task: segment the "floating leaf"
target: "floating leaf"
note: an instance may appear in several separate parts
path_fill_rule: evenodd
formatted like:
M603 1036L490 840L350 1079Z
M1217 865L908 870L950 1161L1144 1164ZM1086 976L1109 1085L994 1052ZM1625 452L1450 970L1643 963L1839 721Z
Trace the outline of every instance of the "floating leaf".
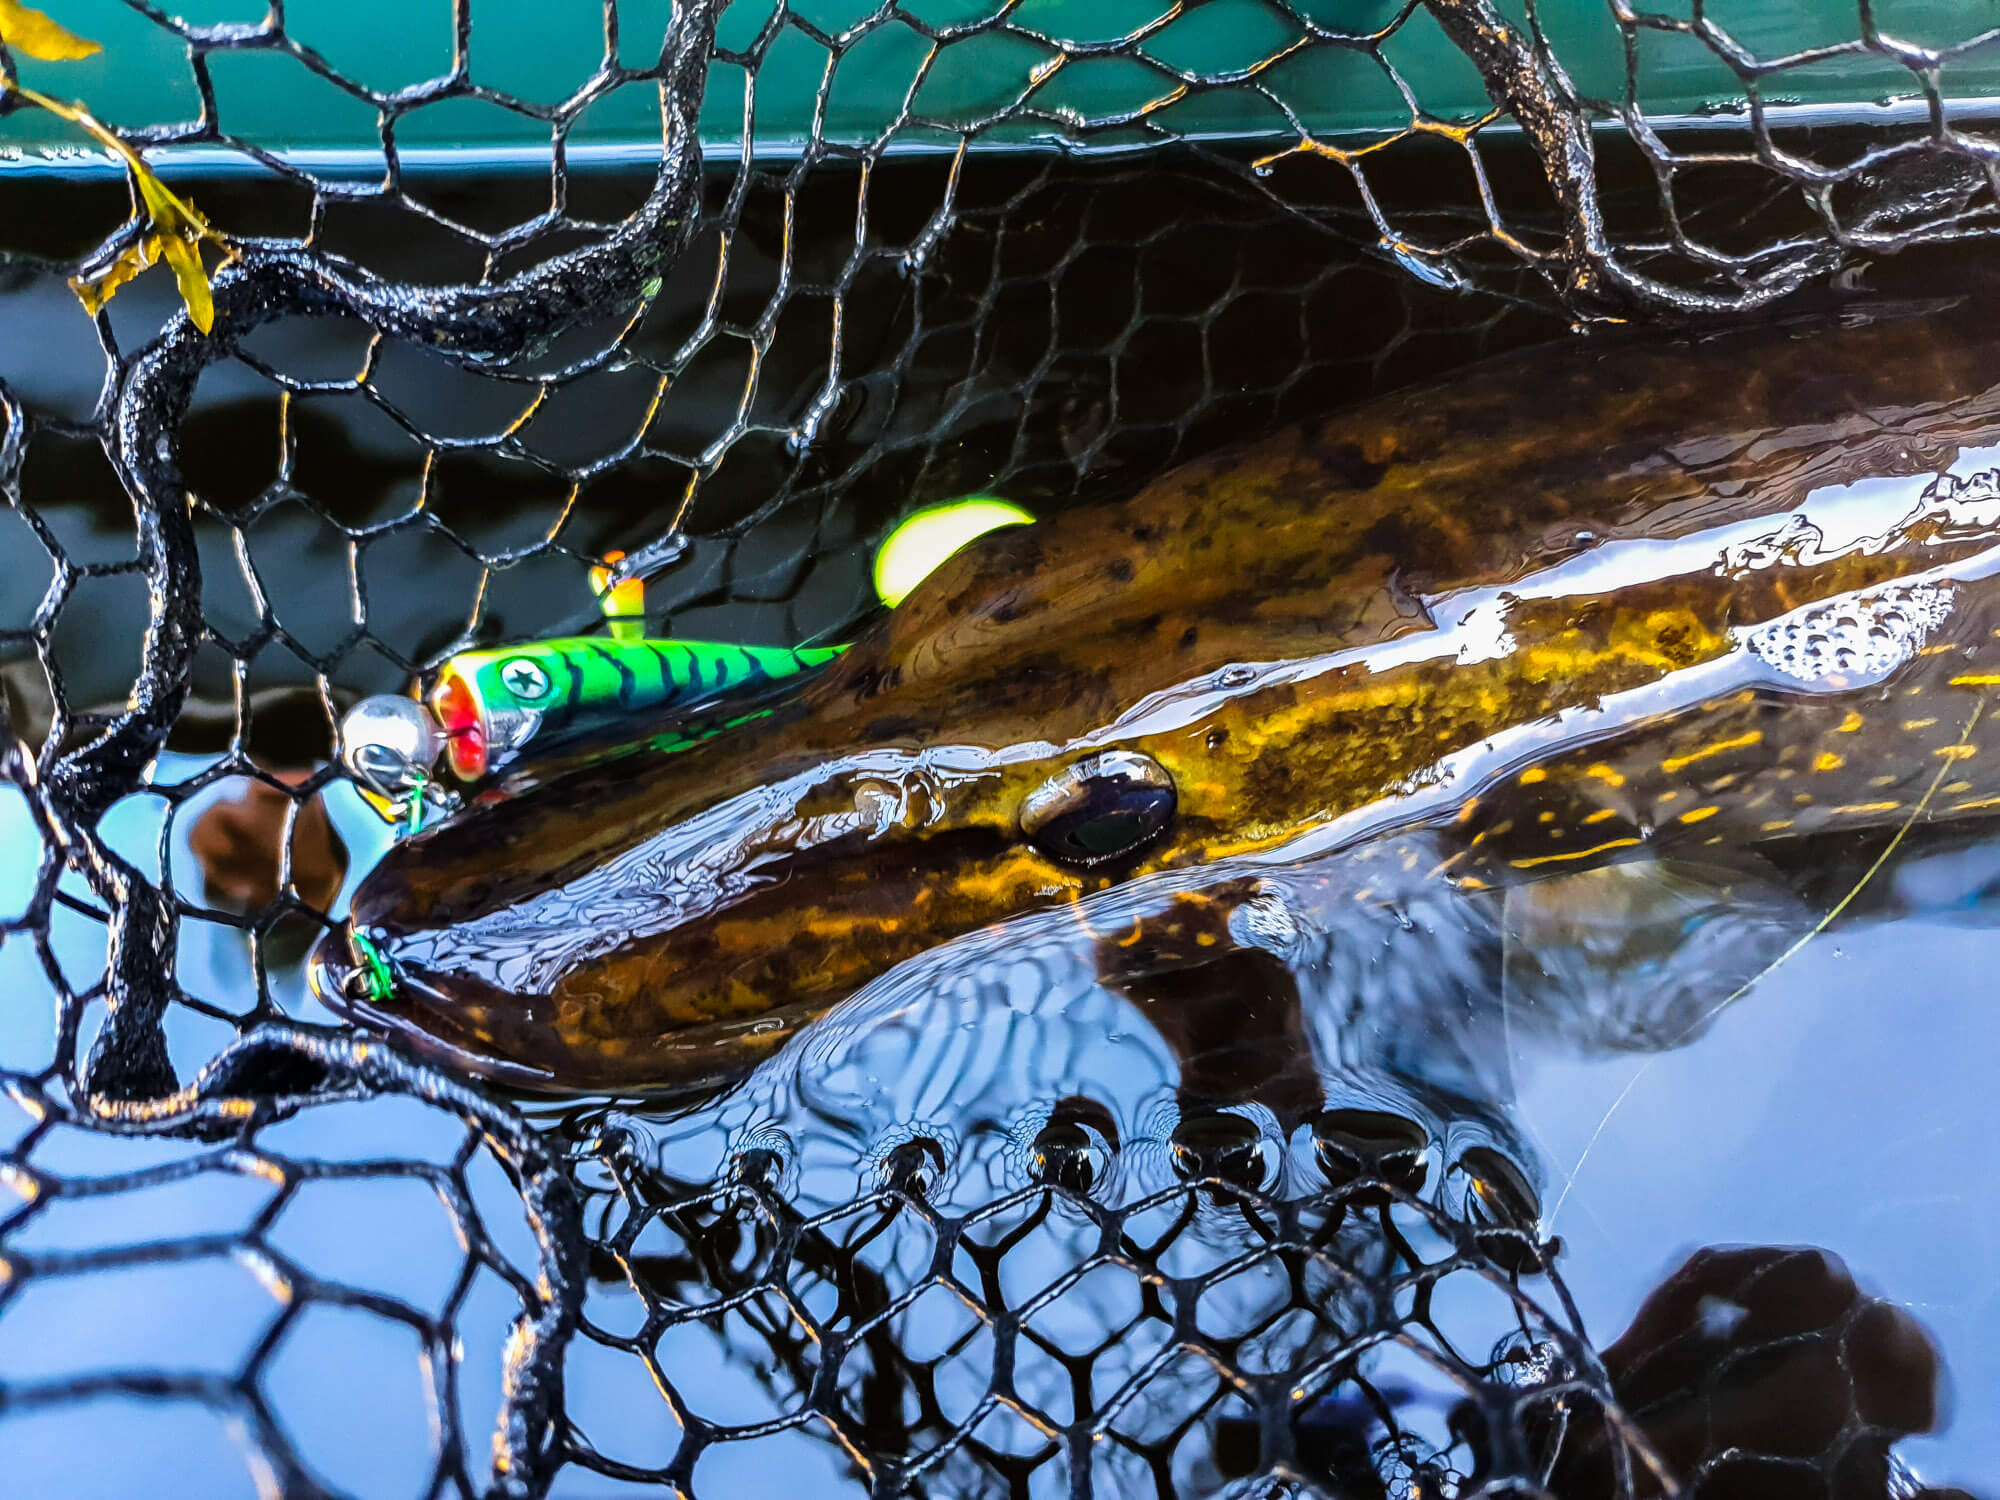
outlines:
M49 61L76 60L94 55L101 50L99 45L69 31L44 13L14 0L0 0L0 43L34 58Z

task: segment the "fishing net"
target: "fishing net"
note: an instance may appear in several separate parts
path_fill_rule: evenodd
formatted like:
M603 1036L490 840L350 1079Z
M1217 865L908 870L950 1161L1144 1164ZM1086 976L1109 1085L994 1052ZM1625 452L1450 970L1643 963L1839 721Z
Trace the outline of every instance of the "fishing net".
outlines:
M157 113L90 100L228 239L204 335L160 271L86 315L67 283L100 276L158 225L105 157L17 152L0 173L0 644L7 716L0 807L0 1430L22 1493L200 1493L961 1495L1664 1493L1666 1471L1715 1493L1884 1494L1893 1439L1929 1420L1896 1395L1893 1318L1827 1257L1698 1258L1647 1305L1657 1347L1789 1276L1824 1292L1807 1327L1749 1318L1691 1366L1592 1343L1497 1156L1445 1149L1469 1108L1449 1100L1353 1113L1291 1142L1229 1109L1136 1132L1127 1112L1031 1097L991 1131L900 1121L888 1142L749 1130L711 1142L614 1109L523 1113L335 1025L305 994L299 958L378 841L335 767L335 724L360 695L399 691L458 648L589 626L588 566L623 550L658 633L787 644L834 636L866 610L869 547L913 504L983 490L1041 509L1126 492L1213 445L1579 321L1680 320L1754 309L1900 248L1985 236L2000 222L1985 113L2000 39L1980 4L1721 6L1256 3L737 5L383 6L370 23L432 50L320 45L325 7L166 10L134 2L61 20L162 61ZM1774 1446L1720 1415L1752 1383L1830 1370L1812 1439ZM347 111L366 147L301 147L269 98ZM526 27L530 70L487 72L484 40ZM3 128L34 149L51 120L10 93ZM0 64L47 92L59 77L15 51ZM1159 1170L1113 1179L1143 1136Z

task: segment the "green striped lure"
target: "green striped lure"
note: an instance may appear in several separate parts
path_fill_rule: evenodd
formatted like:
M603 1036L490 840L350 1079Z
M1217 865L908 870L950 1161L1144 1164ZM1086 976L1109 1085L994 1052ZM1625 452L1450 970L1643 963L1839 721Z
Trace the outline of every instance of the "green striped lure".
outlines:
M445 758L453 774L462 781L476 781L511 761L531 740L542 750L606 728L637 714L687 709L745 695L812 671L837 657L845 647L758 647L690 641L582 637L463 652L446 662L428 699L431 715L443 736Z
M610 627L606 636L562 638L460 652L445 662L424 699L385 695L362 700L342 722L342 759L365 799L386 820L414 833L430 813L454 810L460 799L439 773L461 784L473 784L508 767L531 746L538 753L593 736L607 736L634 719L666 720L671 728L650 743L676 749L732 727L754 713L717 722L716 712L813 673L842 654L845 645L772 647L644 637L643 580L615 578L611 568L622 556L614 553L591 572L591 583ZM986 530L1032 521L1027 512L999 500L977 497L921 510L894 529L877 553L877 595L892 606L955 551Z

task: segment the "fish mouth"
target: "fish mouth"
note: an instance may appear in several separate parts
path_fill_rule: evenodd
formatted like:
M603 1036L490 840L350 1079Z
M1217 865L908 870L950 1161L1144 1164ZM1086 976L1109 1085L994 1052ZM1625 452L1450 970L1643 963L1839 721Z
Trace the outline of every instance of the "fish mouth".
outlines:
M386 934L361 932L350 921L324 935L308 960L307 979L315 996L340 1018L389 1038L424 1063L523 1094L545 1098L614 1096L658 1100L691 1100L733 1086L825 1008L800 1002L752 1016L715 1020L674 1035L655 1037L630 1060L613 1051L603 1056L579 1055L563 1047L537 1017L537 1001L459 974L436 973L404 957L386 956L392 945ZM561 1061L558 1069L522 1059L553 1048Z
M554 1076L546 1070L495 1055L458 1022L448 997L381 953L375 943L347 921L323 936L308 958L307 981L315 997L340 1018L390 1037L424 1062L456 1072L480 1077L498 1085L532 1093L573 1092L556 1086Z

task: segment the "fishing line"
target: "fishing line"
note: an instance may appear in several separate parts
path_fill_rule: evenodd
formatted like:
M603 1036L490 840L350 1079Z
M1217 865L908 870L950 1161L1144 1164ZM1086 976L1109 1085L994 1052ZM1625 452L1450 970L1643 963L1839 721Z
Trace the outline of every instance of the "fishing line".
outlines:
M1844 896L1812 928L1716 1006L1695 1019L1644 1062L1610 1105L1566 1176L1564 1187L1546 1218L1553 1224L1589 1155L1613 1117L1661 1055L1687 1038L1692 1032L1727 1010L1828 928L1852 904L1894 854L1916 822L1924 816L1945 778L1959 764L1959 757L1946 757L1912 810L1885 847ZM1983 712L1984 699L1977 699L1955 745L1960 748L1966 745Z

